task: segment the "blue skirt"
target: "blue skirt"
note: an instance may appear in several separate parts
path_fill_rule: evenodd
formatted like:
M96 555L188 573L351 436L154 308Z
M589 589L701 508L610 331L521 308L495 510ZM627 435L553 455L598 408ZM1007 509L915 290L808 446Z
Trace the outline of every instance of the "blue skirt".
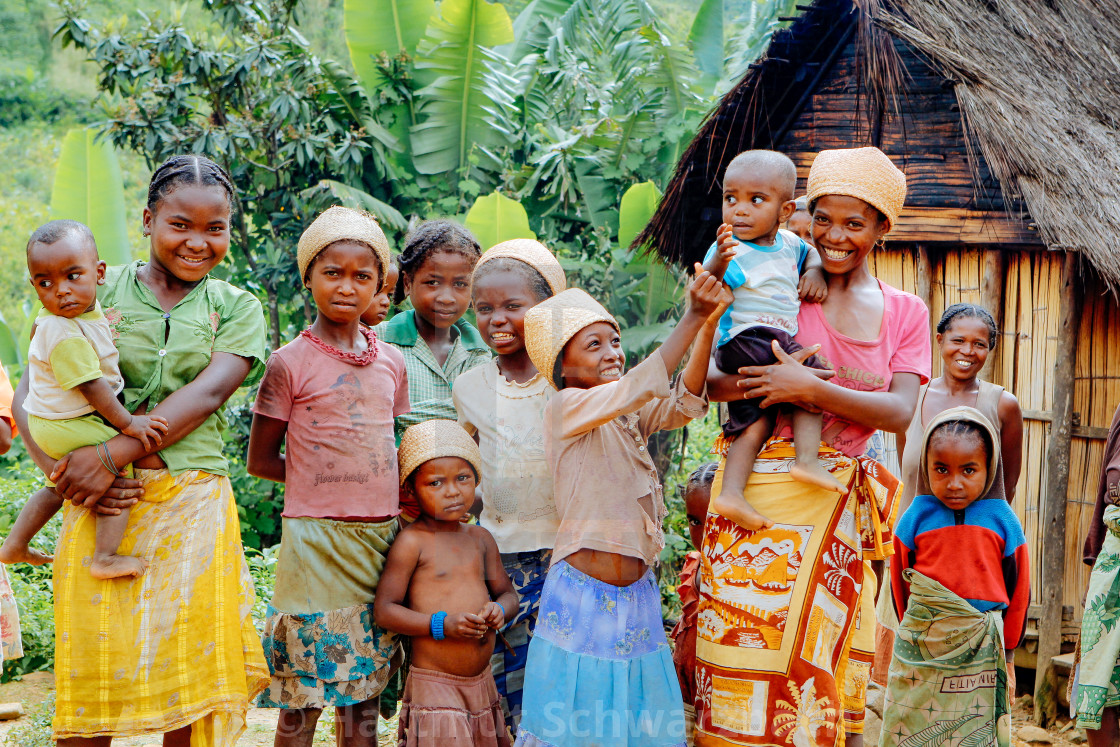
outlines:
M560 561L549 570L542 593L536 629L529 646L520 726L516 744L521 747L588 747L607 743L614 747L674 747L685 744L683 701L663 626L659 593L652 571L631 586L617 587L593 578Z

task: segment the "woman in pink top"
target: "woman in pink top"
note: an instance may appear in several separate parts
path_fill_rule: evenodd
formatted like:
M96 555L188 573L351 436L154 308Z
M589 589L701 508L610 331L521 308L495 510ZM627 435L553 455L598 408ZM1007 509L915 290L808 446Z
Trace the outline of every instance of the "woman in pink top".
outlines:
M911 421L919 388L930 374L929 312L919 298L888 286L871 275L866 259L896 222L905 196L905 176L876 147L820 152L809 174L808 197L813 219L812 234L827 276L828 298L821 304L802 304L796 339L832 371L822 378L783 352L776 352L779 364L741 369L742 379L709 370L709 395L714 400L761 397L765 406L787 404L824 411L821 458L831 465L849 464L851 489L837 500L823 490L807 499L805 514L753 534L717 514L709 514L701 573L700 625L697 646L697 692L707 705L697 724L697 744L771 745L774 736L801 734L807 744L861 746L864 693L873 652L873 606L875 580L868 561L886 556L899 484L877 464L862 458L868 440L877 429L902 433ZM775 487L787 479L788 465L778 458L786 444L779 438L761 454L744 496L765 515L767 511L755 501L786 500ZM752 585L735 587L735 598L716 598L711 590L731 588L719 574L731 574L745 552L769 561ZM705 612L736 616L731 634L713 635L714 626L705 627ZM788 427L779 426L778 436L788 436ZM748 634L752 629L765 630L764 636Z
M311 744L321 709L335 706L339 746L376 747L379 696L389 677L398 647L395 634L374 625L373 602L385 559L398 530L399 486L393 417L410 411L403 355L358 321L384 283L390 248L374 218L349 208L333 207L321 214L300 237L296 261L318 309L316 321L295 340L271 354L257 395L247 465L250 474L285 483L281 547L277 563L275 591L268 609L263 642L272 681L257 702L261 707L280 708L275 745L303 747Z

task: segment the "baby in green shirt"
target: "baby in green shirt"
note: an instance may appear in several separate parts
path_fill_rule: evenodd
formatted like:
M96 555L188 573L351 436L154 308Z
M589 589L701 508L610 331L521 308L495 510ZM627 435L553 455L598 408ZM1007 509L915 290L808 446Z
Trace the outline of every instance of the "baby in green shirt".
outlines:
M140 440L149 448L160 444L169 424L162 417L130 414L116 397L124 386L111 330L96 299L97 286L104 282L105 262L100 260L90 228L74 220L55 220L35 230L27 245L27 261L31 282L43 306L28 353L29 390L24 404L32 439L55 460L80 447L94 445L106 468L115 474L122 474L101 444L119 432ZM49 487L32 494L0 549L0 562L43 564L54 558L29 547L30 540L62 506L63 499ZM116 554L127 527L129 513L126 508L115 515L97 516L95 550L90 567L91 576L101 579L142 575L146 567L141 558Z

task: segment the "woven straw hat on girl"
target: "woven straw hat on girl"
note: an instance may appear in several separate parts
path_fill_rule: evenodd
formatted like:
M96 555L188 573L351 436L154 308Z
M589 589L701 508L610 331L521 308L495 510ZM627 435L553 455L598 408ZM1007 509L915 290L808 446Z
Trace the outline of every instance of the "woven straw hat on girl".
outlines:
M553 294L560 293L566 289L566 277L563 269L554 254L538 241L530 239L519 238L505 241L495 245L483 253L475 267L474 273L476 278L480 268L488 261L505 258L517 260L529 265L539 273L548 284Z
M560 382L553 378L555 363L567 342L581 330L596 322L607 322L617 330L620 326L609 312L582 289L570 288L542 302L526 311L524 323L524 335L526 350L535 367L555 388L560 389Z
M896 224L906 196L906 177L881 150L875 147L864 147L851 149L824 150L819 153L813 163L809 173L806 196L810 204L823 195L841 195L859 198L876 208L888 218L892 229Z
M427 461L444 457L459 457L471 463L481 483L481 456L478 446L470 435L456 421L441 419L433 419L413 425L405 430L398 450L399 470L399 480L402 485L415 470Z
M368 245L372 248L378 260L380 277L383 284L390 259L390 249L386 238L376 219L368 213L340 206L332 206L318 216L300 237L297 250L297 263L301 279L306 278L308 268L315 257L331 244L340 241L352 241Z

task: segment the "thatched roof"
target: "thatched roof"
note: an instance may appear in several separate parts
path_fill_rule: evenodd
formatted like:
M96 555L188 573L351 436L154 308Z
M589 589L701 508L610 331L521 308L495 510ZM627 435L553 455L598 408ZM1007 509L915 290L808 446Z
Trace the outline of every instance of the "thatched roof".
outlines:
M649 242L665 260L685 264L707 248L718 222L719 180L723 166L741 149L779 147L786 130L804 105L807 93L853 36L859 41L858 77L868 112L879 106L897 112L896 93L906 94L891 60L892 43L883 43L884 30L909 45L952 82L970 142L975 142L1011 204L1024 201L1043 238L1051 248L1080 250L1108 282L1120 286L1120 253L1110 247L1120 233L1120 3L1085 0L888 0L881 9L875 0L815 0L791 28L776 35L767 52L712 113L683 157L658 211L638 241Z
M1050 248L1080 250L1110 284L1120 284L1120 252L1114 247L1120 234L1120 3L1096 0L897 0L877 18L885 28L930 58L934 66L956 82L955 89L964 120L1006 193L1021 195Z

